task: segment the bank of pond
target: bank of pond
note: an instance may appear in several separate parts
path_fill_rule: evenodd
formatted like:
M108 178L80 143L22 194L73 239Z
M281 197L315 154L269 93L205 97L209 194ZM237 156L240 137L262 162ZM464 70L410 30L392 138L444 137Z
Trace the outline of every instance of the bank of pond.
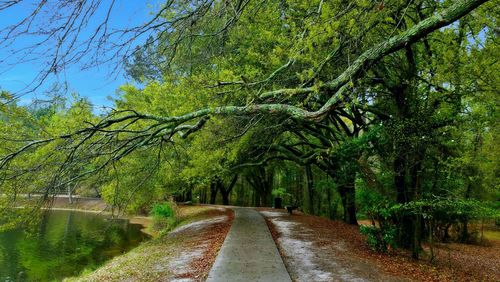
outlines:
M130 223L128 219L111 219L106 215L76 211L51 210L47 212L36 226L29 229L18 229L0 232L0 281L59 281L67 277L78 275L84 271L90 271L115 256L123 253L138 245L142 241L146 240L150 237L141 231L143 225Z

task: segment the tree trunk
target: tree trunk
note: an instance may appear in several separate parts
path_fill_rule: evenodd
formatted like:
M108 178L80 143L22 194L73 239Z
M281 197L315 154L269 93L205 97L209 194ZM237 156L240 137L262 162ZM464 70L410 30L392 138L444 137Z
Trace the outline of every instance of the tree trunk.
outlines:
M218 188L216 182L214 181L212 181L210 187L210 204L215 204L217 195Z
M330 189L327 189L326 191L327 195L328 209L329 218L333 220L334 219L334 215L332 205L331 197L331 193Z
M224 205L229 205L229 196L238 178L238 174L234 175L231 181L227 187L225 187L223 182L220 178L218 181L219 190L220 190L222 198L223 204Z
M340 195L343 208L343 221L349 224L358 225L357 220L356 212L355 195L355 174L353 171L352 174L345 176L348 178L344 179L344 184L339 185L338 190Z
M421 200L421 184L420 178L422 166L423 158L425 154L425 148L417 150L413 159L413 166L411 170L413 194L413 200ZM415 216L414 221L412 247L412 258L418 259L421 250L422 230L422 211L420 210Z
M345 185L344 185L340 188L341 192L342 201L344 209L344 221L349 224L357 225L356 209L355 202L355 191L354 186L349 185L351 184L347 184Z
M348 218L346 222L353 225L358 225L356 213L355 198L355 191L354 187L348 187L347 192L347 210Z
M203 204L204 202L204 194L205 188L201 189L198 192L198 202Z
M253 191L253 197L254 195L253 199L254 205L252 206L259 207L261 206L261 200L260 193L261 192L257 191L257 188L254 188Z
M68 196L69 204L73 204L73 197L72 199L73 190L70 183L69 185L68 183L67 188Z
M397 154L394 161L393 165L394 175L394 181L397 194L397 203L401 204L405 204L412 200L411 194L409 193L406 179L408 174L407 157L406 147L405 144L400 144L397 148ZM402 215L400 219L399 226L399 235L398 237L399 245L404 248L412 248L413 242L414 227L415 225L414 221L414 217L410 215Z
M254 189L255 194L255 207L266 206L271 206L273 177L274 171L267 169L267 171L265 167L257 167L259 168L252 169L250 173L246 177L247 180Z
M190 186L183 194L183 202L187 202L192 201L192 189Z
M221 190L222 201L223 205L229 205L229 193L223 193Z
M308 196L308 212L313 215L315 214L314 207L314 183L312 170L311 165L306 165L305 167L306 177Z

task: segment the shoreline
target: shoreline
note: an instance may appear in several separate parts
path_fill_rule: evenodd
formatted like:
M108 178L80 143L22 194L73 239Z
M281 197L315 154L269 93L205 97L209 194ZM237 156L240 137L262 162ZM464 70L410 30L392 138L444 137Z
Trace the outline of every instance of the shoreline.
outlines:
M158 233L152 230L151 231L152 221L152 217L147 216L135 215L120 215L115 218L122 219L126 219L131 224L135 224L143 226L140 230L143 233L154 238L158 236ZM112 215L112 213L108 211L87 210L79 208L60 208L54 207L56 208L41 208L42 210L69 211L97 214L100 215Z
M81 273L73 277L68 277L63 281L122 281L126 280L149 281L204 281L222 244L231 225L233 211L199 206L184 206L179 211L179 224L175 230L164 232L165 236L154 238L123 254L117 256L92 271ZM146 217L137 216L134 220L146 220Z
M101 198L97 198L81 197L73 198L75 201L71 204L67 202L68 198L63 196L59 196L55 200L50 207L41 207L42 210L71 211L87 213L97 214L105 216L109 216L113 215L111 211L109 211L109 207ZM142 226L141 231L143 233L154 238L159 234L151 229L152 223L152 218L148 216L138 214L134 215L121 214L116 216L115 214L116 218L128 220L130 224L138 224ZM71 207L72 204L75 207Z

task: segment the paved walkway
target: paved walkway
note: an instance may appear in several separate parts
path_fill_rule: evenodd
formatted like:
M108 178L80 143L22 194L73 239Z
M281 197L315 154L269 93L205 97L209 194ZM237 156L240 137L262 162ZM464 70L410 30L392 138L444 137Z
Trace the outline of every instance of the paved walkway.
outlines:
M208 282L262 281L279 282L291 281L290 277L286 269L265 221L263 217L256 211L250 208L234 208L235 216L230 230L225 240L207 279Z

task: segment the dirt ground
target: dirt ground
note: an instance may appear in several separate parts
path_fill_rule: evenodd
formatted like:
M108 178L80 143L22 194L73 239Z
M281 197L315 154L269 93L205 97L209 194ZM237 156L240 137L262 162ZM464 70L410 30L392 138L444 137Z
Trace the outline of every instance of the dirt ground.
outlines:
M199 281L205 281L209 271L226 236L234 216L232 210L218 207L185 206L178 209L183 221L182 225L165 235L142 244L128 253L113 259L95 271L89 273L67 281Z
M406 251L394 251L389 254L380 254L372 251L365 243L365 238L358 232L358 227L320 217L299 214L289 215L283 210L258 209L266 219L289 272L294 281L500 281L500 241L491 241L489 246L484 246L457 244L442 244L437 246L437 260L432 264L423 259L418 261L412 260Z
M88 211L105 212L109 210L109 208L105 202L102 199L98 198L73 197L71 205L67 196L58 196L54 197L51 203L50 208L57 209L83 210Z

